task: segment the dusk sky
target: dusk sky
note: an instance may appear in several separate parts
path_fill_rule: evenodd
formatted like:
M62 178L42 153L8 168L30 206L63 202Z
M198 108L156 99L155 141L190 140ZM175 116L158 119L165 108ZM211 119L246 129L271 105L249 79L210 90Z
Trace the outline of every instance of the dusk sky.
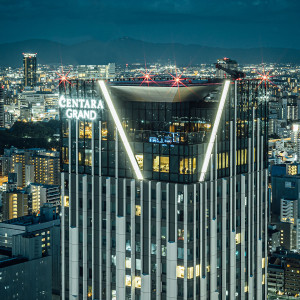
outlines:
M0 0L1 14L0 24L1 28L1 43L32 39L46 39L70 44L93 39L105 41L126 36L137 39L153 42L165 42L191 44L220 47L237 47L244 48L268 46L300 49L299 24L300 0L205 0L154 0L150 1L138 0L116 0L112 1L92 0Z

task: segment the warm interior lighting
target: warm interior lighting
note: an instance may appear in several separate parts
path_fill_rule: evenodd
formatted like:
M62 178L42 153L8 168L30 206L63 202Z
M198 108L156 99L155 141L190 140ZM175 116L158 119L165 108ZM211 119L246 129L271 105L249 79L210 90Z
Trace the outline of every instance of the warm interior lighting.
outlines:
M130 269L131 267L131 258L126 257L125 264L126 268Z
M153 171L156 172L162 172L169 173L169 157L167 156L154 156L153 163Z
M137 288L141 288L141 277L137 276L135 278L135 287Z
M196 171L196 158L180 158L180 174L194 174Z
M135 157L137 161L138 165L141 171L142 169L143 171L143 160L144 156L142 155L135 155Z
M200 276L200 264L198 265L196 265L196 277Z
M226 99L230 85L230 80L226 80L224 86L218 108L217 113L213 127L208 145L204 159L202 168L199 180L200 182L204 181L210 159L210 158L215 141L216 136L221 118Z
M127 138L124 130L118 116L112 101L107 89L104 81L100 80L99 82L100 88L114 120L115 124L117 128L124 146L132 165L138 179L142 181L143 177L131 148Z
M235 237L236 243L236 244L240 244L241 242L241 233L237 233Z
M131 276L130 275L126 275L125 280L125 285L127 286L131 286Z
M187 270L187 277L188 279L192 279L194 277L193 274L194 276L193 272L194 268L193 267L189 267Z
M176 268L176 272L177 278L184 278L184 266L177 266Z
M135 212L136 216L141 216L141 206L140 205L136 205L136 214Z

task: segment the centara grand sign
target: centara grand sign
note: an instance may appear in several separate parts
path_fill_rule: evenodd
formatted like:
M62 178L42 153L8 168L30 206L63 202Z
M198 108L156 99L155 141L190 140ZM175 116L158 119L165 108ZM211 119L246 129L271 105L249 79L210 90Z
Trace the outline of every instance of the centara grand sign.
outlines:
M97 110L102 109L103 109L103 104L101 100L89 99L67 99L63 96L62 95L59 99L59 107L62 108L66 109L65 113L67 118L82 119L95 120L97 116Z

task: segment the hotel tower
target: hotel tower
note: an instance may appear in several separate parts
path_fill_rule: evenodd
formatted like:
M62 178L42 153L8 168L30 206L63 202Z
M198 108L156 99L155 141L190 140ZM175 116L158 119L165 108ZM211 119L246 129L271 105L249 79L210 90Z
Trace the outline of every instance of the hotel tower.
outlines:
M191 78L165 78L146 75L145 78L131 78L106 82L99 80L73 80L60 85L61 140L62 224L62 299L134 300L209 299L266 299L267 213L267 116L266 87L253 80L229 78L208 80L198 80Z

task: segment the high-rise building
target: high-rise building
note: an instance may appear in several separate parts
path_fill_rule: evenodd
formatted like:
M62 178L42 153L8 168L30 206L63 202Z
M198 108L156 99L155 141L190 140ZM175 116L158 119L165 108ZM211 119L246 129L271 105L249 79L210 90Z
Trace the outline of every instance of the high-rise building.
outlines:
M3 127L5 127L5 123L4 110L4 91L1 85L0 86L0 128Z
M268 129L266 92L265 87L254 80L223 80L208 81L175 79L166 81L155 78L133 79L106 83L100 80L74 81L71 86L61 87L59 101L62 124L61 168L62 172L62 299L144 299L266 299L267 291L265 262L267 254L267 208L268 202L267 135Z
M60 163L59 158L59 154L56 152L52 152L48 151L50 152L46 152L34 155L31 159L32 163L34 166L35 182L38 183L49 185L59 185L60 183L59 170L60 172L59 165Z
M46 204L41 207L38 215L30 215L16 218L0 223L0 288L2 299L60 299L60 233L60 219L55 207L50 204ZM6 254L5 258L2 254Z
M36 77L37 61L37 57L36 59L37 53L23 53L23 57L24 77L24 86L27 87L34 87L36 84Z
M2 207L3 219L4 221L14 218L16 218L28 215L29 213L31 198L29 194L25 191L21 190L22 191L16 190L10 190L12 191L7 191L2 194L3 198L2 203L3 203Z

